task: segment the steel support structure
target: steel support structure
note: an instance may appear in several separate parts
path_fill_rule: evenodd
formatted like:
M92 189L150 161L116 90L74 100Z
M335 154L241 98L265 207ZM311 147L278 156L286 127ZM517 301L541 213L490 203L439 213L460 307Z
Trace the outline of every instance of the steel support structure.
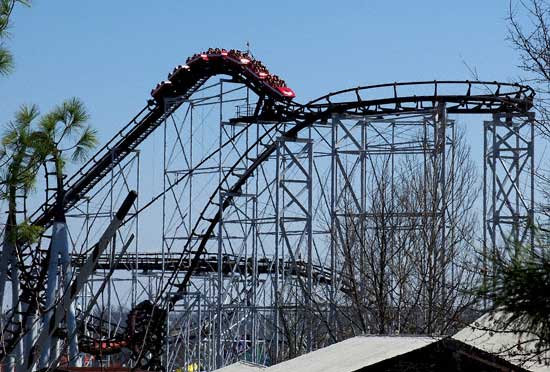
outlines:
M137 257L140 241L140 219L137 214L140 205L138 196L127 214L132 217L131 222L122 225L112 237L103 255L97 259L105 263L102 268L94 270L86 282L75 303L77 314L88 308L93 316L79 319L83 333L78 333L78 337L99 339L115 337L124 321L123 313L136 305L139 298L143 298L147 288L145 281L148 277L142 274L137 259L125 261L127 275L111 275L112 268L117 265L119 253L123 250L130 257ZM74 270L80 270L82 262L78 262L74 257L83 257L115 215L117 208L130 191L135 190L139 195L141 179L141 151L135 150L119 165L111 170L108 178L98 186L94 193L90 195L75 206L74 210L66 215L70 241L73 247L69 264L72 268L74 277ZM88 367L121 362L121 359L110 355L104 355L99 358L80 355L82 366ZM67 352L69 345L62 341L60 348L62 356ZM66 334L75 336L74 331Z
M443 333L442 316L452 318L457 299L449 299L447 288L455 288L455 201L455 126L446 114L483 114L499 112L526 112L532 106L533 92L530 87L502 83L446 81L396 83L359 87L328 94L301 106L290 100L295 94L267 71L247 53L211 50L188 59L155 88L146 106L68 181L64 204L69 213L65 237L74 259L87 255L90 245L113 217L114 209L130 189L138 191L145 206L136 203L107 248L108 253L95 259L99 264L76 303L79 309L92 309L80 318L81 335L98 358L83 360L86 366L129 365L147 358L131 359L121 349L132 344L128 312L144 299L169 312L165 325L161 363L166 370L213 370L242 359L268 365L326 345L355 333ZM486 249L494 252L502 246L531 245L534 200L533 117L529 115L496 114L485 125L484 217ZM41 249L24 245L19 262L22 278L12 272L14 300L19 278L27 299L45 292L41 280L47 262L44 238ZM3 357L17 355L19 335L11 336L27 322L27 344L32 345L34 324L41 325L37 313L20 320L18 311L7 315ZM31 216L32 224L52 230L52 197L46 184L48 201ZM51 260L50 281L60 272L66 288L73 276L66 251L61 264ZM8 267L0 267L0 293L5 288ZM140 217L147 222L147 233L140 237ZM142 177L140 158L147 162L147 177ZM232 77L206 84L216 74ZM49 306L64 292L50 293ZM132 242L133 253L118 257ZM67 344L60 343L60 355L66 355ZM55 334L51 341L67 341ZM118 351L110 351L112 338ZM143 182L150 193L140 191ZM162 159L157 147L162 142Z
M504 256L515 255L520 248L534 247L534 209L535 203L534 166L534 112L525 115L509 114L494 114L491 120L484 122L484 179L483 192L484 256L488 259L497 255ZM491 273L494 268L490 268L491 264L486 263L486 272Z
M202 237L189 235L197 218L202 218L196 210L206 204L206 197L214 184L221 184L209 214L220 213L220 222L207 244L207 249L180 305L175 308L166 352L167 366L190 366L196 364L208 371L242 360L269 365L281 359L280 350L284 343L288 349L288 337L283 337L281 321L298 321L307 341L305 349L300 348L299 353L314 349L312 319L308 313L315 284L313 272L317 270L318 281L326 280L327 274L314 265L325 252L315 251L313 240L313 139L278 138L284 127L258 142L277 122L240 122L238 117L253 114L255 102L250 102L249 91L232 81L221 79L200 92L198 97L181 103L180 116L171 115L165 123L164 145L163 220L163 249L158 254L161 264L146 261L165 278L176 265L175 257L187 239L196 243ZM233 181L246 170L247 162L260 154L268 143L277 142L277 151L250 182L237 191L228 191ZM219 149L211 157L203 151L210 143ZM176 349L184 352L184 357L170 358ZM229 197L232 203L224 210L220 208ZM217 136L204 137L204 133L212 133L216 125ZM175 183L183 175L187 175L181 183ZM226 120L235 116L237 105L237 120ZM246 157L245 150L252 148ZM193 253L193 244L188 249Z
M331 242L330 247L333 272L341 273L340 283L350 282L352 292L344 295L335 286L331 292L332 313L344 314L350 306L364 306L364 323L357 325L359 333L372 332L376 333L399 332L408 319L415 317L425 332L432 333L431 325L435 325L435 315L430 313L437 304L447 303L445 288L453 283L453 256L446 253L446 237L453 233L454 225L447 226L447 218L454 213L448 202L447 187L452 188L454 180L454 122L447 119L445 105L439 105L436 110L426 110L397 117L378 117L343 115L333 115L331 122L331 175L330 190ZM421 293L419 306L410 306L403 293L411 290L398 272L408 265L416 265L417 275L425 283L418 288ZM409 262L403 247L410 240L422 241L418 248L422 252L417 263ZM342 317L332 316L332 326L335 330L341 327ZM392 283L386 288L375 285L382 282ZM417 194L413 200L403 193Z
M292 351L300 353L312 351L314 347L314 325L312 317L313 311L313 278L312 274L313 256L313 204L312 200L313 152L313 142L311 138L311 129L305 138L289 138L281 137L277 139L276 162L276 216L277 232L275 238L275 254L277 265L290 265L290 270L280 267L274 270L282 276L274 288L276 305L274 317L277 325L276 346L285 342ZM284 340L281 340L280 329L286 330ZM304 272L304 277L292 273ZM294 329L295 333L289 333L287 329ZM291 307L287 310L280 310L287 307ZM287 324L281 326L281 321ZM276 359L281 356L276 354Z
M181 251L182 244L189 238L193 243L189 249L192 254L194 244L200 239L200 235L190 236L195 220L202 218L197 210L206 204L213 185L221 183L212 212L221 206L228 197L232 198L231 206L221 213L220 223L210 241L197 274L190 282L182 304L175 309L178 321L171 324L171 333L178 335L166 344L173 350L186 350L183 358L167 360L167 366L196 365L209 371L241 359L263 363L261 340L258 334L259 322L265 322L267 318L258 314L264 311L258 304L260 287L264 284L258 277L258 236L256 187L254 183L247 184L239 193L229 194L230 180L246 170L246 157L242 165L231 168L262 131L261 125L253 125L225 120L225 116L234 117L236 105L238 113L245 114L250 113L249 92L244 86L227 79L221 79L213 84L206 87L196 99L182 101L184 114L177 119L173 114L165 123L167 129L164 136L164 151L165 175L163 199L163 257L171 257ZM208 143L218 150L209 154ZM185 180L178 184L174 183L185 174ZM161 276L168 275L163 264ZM167 358L173 353L167 349ZM186 270L179 268L183 275ZM222 182L226 176L230 179Z

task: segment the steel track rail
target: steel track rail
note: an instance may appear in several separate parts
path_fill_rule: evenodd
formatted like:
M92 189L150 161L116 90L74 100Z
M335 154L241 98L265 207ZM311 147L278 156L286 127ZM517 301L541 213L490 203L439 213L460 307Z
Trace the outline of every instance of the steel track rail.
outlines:
M296 118L296 124L288 131L281 133L281 137L293 139L304 129L319 121L327 121L332 115L346 113L354 115L396 115L419 110L431 110L439 103L450 104L448 111L452 113L471 114L507 112L526 113L533 105L534 92L531 88L515 84L460 81L450 81L446 82L414 82L387 84L355 88L329 94L300 107L287 117ZM164 294L173 293L166 304L168 312L184 295L192 276L199 268L206 250L206 246L221 218L224 212L241 193L242 187L261 165L276 151L277 143L263 144L265 149L229 189L223 189L236 166L249 159L250 152L260 144L265 135L256 141L236 162L223 178L199 216L186 243L178 265L185 259L184 254L194 252L193 258L182 281L177 283L177 270L173 271L167 283L157 296L157 303L161 303ZM413 95L400 96L397 92L397 86L417 87L429 85L433 85L434 95ZM360 93L371 89L393 87L393 96L385 98L366 100L361 97ZM443 86L464 86L468 89L463 95L451 94L441 94L437 91ZM485 88L490 86L496 89L490 94L472 94L472 85ZM334 99L350 93L355 94L355 100L334 102ZM221 205L216 202L218 194L223 191L225 196ZM208 227L199 233L199 227L203 221L209 222ZM197 249L191 246L196 237L201 238ZM207 215L208 209L218 209L212 217ZM510 89L505 92L500 92L503 86ZM142 353L139 357L144 358Z
M67 180L63 206L66 211L70 210L114 168L119 164L143 142L154 130L211 77L221 74L228 75L250 87L255 93L272 103L271 110L283 110L290 102L289 98L266 80L260 78L250 67L250 59L247 63L235 58L217 55L210 58L195 58L186 65L177 67L169 76L169 80L162 82L152 92L153 97L144 108L79 170ZM30 305L23 315L27 317L39 308L36 299L40 298L47 272L48 252L42 257L43 251L35 250L29 244L19 244L17 254L21 272L22 299ZM52 224L55 212L55 194L30 216L31 225L47 228ZM11 353L16 344L10 340L20 337L24 327L9 320L2 331L4 343L0 349L0 362ZM172 96L179 99L171 101Z
M291 118L303 118L296 120L296 126L279 135L286 138L296 138L300 131L319 121L327 121L332 115L346 113L354 115L395 115L415 111L433 109L437 103L451 104L448 111L452 113L471 114L507 112L525 113L533 106L534 91L530 87L522 85L492 82L448 81L410 82L374 85L343 90L323 96L302 106L287 116ZM261 142L261 138L247 150L224 177L210 198L195 224L189 239L187 240L184 251L189 252L194 237L201 237L198 248L194 249L195 253L190 267L182 281L176 284L169 281L165 290L173 293L169 286L175 287L177 294L170 299L170 307L179 300L184 292L194 271L199 265L207 243L221 219L221 215L231 204L249 178L253 175L257 168L270 158L276 150L276 141L266 145L264 150L226 193L226 197L215 215L207 217L206 212L211 205L219 207L215 201L216 197L228 180L236 166L248 158L248 154ZM393 88L393 97L367 100L361 98L360 92L381 88ZM399 96L397 87L425 87L432 86L434 95L414 95ZM452 94L439 94L447 86L466 88L463 95ZM472 94L472 87L488 89L494 88L493 94ZM357 99L350 101L336 101L334 99L353 92ZM205 220L211 222L203 233L198 232L200 223ZM506 91L500 91L504 86ZM171 278L176 278L177 272Z
M210 58L194 58L187 67L180 65L169 77L169 81L159 85L153 92L154 99L67 181L67 189L64 200L64 207L67 211L74 206L147 137L188 98L201 87L208 78L220 74L228 75L248 86L270 105L267 117L280 123L272 127L278 132L281 123L291 121L297 123L290 130L278 133L284 137L296 138L300 131L318 121L327 121L333 114L344 113L355 115L397 114L433 108L439 102L446 102L449 113L465 113L527 112L532 106L534 93L530 87L514 84L491 82L450 81L412 82L374 85L343 90L323 96L305 105L292 104L272 86L261 79L243 63L235 59L214 57ZM222 214L240 193L241 188L254 173L276 150L276 141L266 144L263 152L255 159L249 157L250 151L260 145L263 138L268 138L266 133L236 162L234 168L244 160L252 160L250 165L229 190L222 190L232 172L228 172L213 194L197 220L190 237L201 238L198 249L194 250L194 256L182 282L174 282L179 270L174 270L166 288L159 293L159 297L167 290L175 287L178 293L171 298L168 306L172 307L182 296L192 275L199 265L207 243L220 220ZM48 258L34 256L29 246L24 246L18 253L22 269L23 289L28 299L39 293L45 276L45 269L36 276L36 265L44 268ZM54 209L52 203L54 196L30 216L34 226L49 227L53 221ZM402 89L417 88L433 88L432 94L401 94ZM390 89L394 92L378 98L369 98L369 94ZM221 190L227 195L222 204L216 206L216 197ZM446 93L448 87L464 89L464 93ZM200 222L208 221L209 225L202 233L198 232ZM184 99L167 106L164 102L173 97ZM33 257L33 267L24 266L27 257ZM191 238L181 256L190 253ZM0 360L11 351L5 349L0 351ZM209 218L206 212L213 208L218 211ZM486 92L472 92L472 88L481 90ZM344 98L351 94L354 99Z

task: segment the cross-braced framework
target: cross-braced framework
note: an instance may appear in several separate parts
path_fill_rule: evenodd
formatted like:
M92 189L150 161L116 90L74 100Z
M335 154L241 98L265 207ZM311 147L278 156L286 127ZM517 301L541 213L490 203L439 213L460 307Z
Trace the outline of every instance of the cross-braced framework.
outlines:
M394 118L339 116L332 117L331 172L331 218L333 269L350 282L350 293L332 298L341 306L347 302L349 311L363 311L361 322L353 325L363 332L401 332L412 325L429 333L443 329L444 308L451 310L459 305L445 295L446 288L455 286L454 274L456 254L445 251L447 236L454 236L455 221L451 218L454 206L447 202L447 188L452 189L454 184L455 127L453 120L447 120L445 106L435 109ZM418 296L416 302L406 296L407 291ZM416 249L411 249L413 240L417 243ZM334 316L335 321L343 321Z
M468 317L469 298L459 291L477 278L464 269L473 241L471 190L475 188L474 176L463 169L466 157L455 122L447 116L464 113L495 114L485 125L484 199L485 245L493 251L505 242L522 243L532 241L533 201L533 118L528 112L533 98L528 87L500 83L444 82L397 83L356 88L330 94L304 105L291 103L294 92L280 79L264 71L266 66L237 51L216 51L194 56L185 66L179 66L152 92L153 100L68 182L66 205L74 268L82 268L86 256L93 256L92 246L110 222L128 190L138 190L140 197L106 248L76 303L79 325L78 344L85 365L114 365L118 363L146 368L213 370L241 359L270 365L360 333L414 333L447 334ZM39 300L33 314L8 311L1 357L18 355L19 328L32 346L41 327ZM32 251L24 245L20 256L22 285L27 299L33 294L44 296L39 284L47 261L47 250ZM67 328L65 320L52 338L58 363L65 355ZM51 227L51 205L46 203L33 220L37 226ZM221 72L230 75L214 82L208 78ZM148 137L153 137L152 144L137 146ZM68 292L61 287L56 295L59 299Z
M137 200L128 214L133 217L129 223L119 228L118 233L112 237L105 254L99 257L99 262L76 302L77 314L82 320L81 326L84 331L79 336L79 342L81 346L94 348L93 341L99 338L115 339L125 326L125 311L135 306L144 293L152 292L151 278L141 272L140 220L138 214L140 204ZM101 183L94 193L83 199L67 217L73 251L71 265L78 270L82 268L97 236L103 231L112 219L122 201L130 190L140 190L140 151L134 151L120 166L113 168L105 182ZM118 356L114 356L107 352L78 360L78 364L86 366L97 364L115 364L122 359ZM58 340L61 350L67 346Z
M200 231L200 227L194 227L197 217L200 221L205 212L199 213L201 207L208 204L213 185L221 184L210 206L212 212L218 210L221 216L219 225L209 241L184 298L187 304L187 312L182 313L179 322L171 324L180 334L168 347L183 351L183 355L170 359L168 364L187 365L197 364L206 369L213 369L243 358L260 363L265 361L265 332L258 334L259 329L264 330L269 319L265 306L266 291L265 286L272 269L273 261L258 244L259 225L266 222L257 219L258 201L257 184L248 184L240 191L230 191L230 181L246 170L247 157L242 155L272 123L253 126L236 121L230 122L224 119L229 111L233 117L236 105L239 113L250 113L249 91L235 82L223 79L205 89L201 97L188 101L183 121L173 121L169 124L177 134L165 136L165 152L169 154L165 159L165 181L166 199L163 203L164 227L164 242L166 252L177 252L187 239L191 245L185 249L193 250L195 245L203 236L193 231ZM200 138L205 133L218 133L204 141L197 143L196 137ZM232 206L224 211L219 209L230 196ZM205 152L207 141L211 141L214 149L219 151ZM182 174L189 174L185 181L173 187ZM188 133L187 142L180 141L182 131ZM259 146L249 157L261 151Z
M313 266L314 261L313 230L313 192L312 188L313 166L313 143L310 130L308 138L289 138L281 137L277 139L276 162L276 185L275 192L276 208L275 257L282 257L281 262L285 265L281 273L281 280L274 289L275 295L275 329L279 330L283 321L287 340L291 340L293 336L297 339L301 333L308 351L313 350L313 343L314 325L311 313L313 297ZM275 356L279 360L280 334L277 330ZM284 303L285 307L293 307L296 309L280 309ZM295 275L296 280L286 280L285 276L291 278ZM276 267L275 271L279 272L280 268Z
M454 237L453 205L446 201L446 189L454 187L454 120L447 120L444 106L436 110L427 110L394 117L334 115L329 123L319 121L299 137L272 136L276 149L271 157L239 191L232 190L222 176L234 171L238 177L245 169L245 164L231 169L224 164L239 163L243 153L271 123L248 124L248 135L238 132L246 128L240 120L230 121L220 119L219 142L231 144L214 158L219 163L210 167L224 186L218 192L213 208L219 208L231 195L231 206L222 211L220 221L195 278L191 282L187 301L196 305L186 316L203 323L190 327L188 317L180 331L187 334L193 329L209 329L200 336L181 336L175 349L185 350L185 366L199 362L206 368L214 368L242 359L260 363L270 363L320 347L341 337L337 332L357 320L352 312L360 304L369 314L363 330L359 326L355 332L392 332L410 328L414 322L418 332L443 331L446 311L456 311L461 305L459 298L448 298L444 289L455 286L456 256L441 249L448 236ZM392 320L382 325L376 323L375 300L358 304L355 291L358 283L372 274L351 266L347 256L376 258L366 250L380 251L370 239L374 230L386 235L387 260L383 264L394 270L402 269L411 250L424 246L416 259L410 259L408 270L424 261L425 266L417 268L417 280L428 284L406 287L412 272L405 277L394 272L381 273L401 287L398 292L383 289L379 297L393 297L382 318ZM166 205L167 215L176 215L179 227L186 223L188 210L179 195ZM407 181L410 192L431 194L402 204L405 200L394 197ZM422 241L413 247L402 248L403 242L416 236L422 236ZM407 291L422 297L415 305L410 297L396 295ZM372 284L364 282L360 290L365 295ZM181 191L192 202L189 188ZM197 295L204 300L201 308L197 307ZM349 247L349 240L358 242L359 246ZM256 157L263 146L258 146L252 157ZM197 117L189 111L186 118ZM285 133L284 126L276 132ZM200 350L200 356L190 350ZM387 225L380 229L380 221ZM219 101L210 104L219 107Z
M172 332L178 328L180 335L174 338L170 348L185 351L177 361L181 365L199 364L208 370L242 359L258 363L267 363L277 360L282 337L279 320L289 321L288 317L278 314L286 309L289 313L309 299L300 292L304 285L311 287L312 270L311 259L311 187L312 141L277 137L281 130L269 134L278 123L269 122L245 123L238 120L226 121L223 116L230 105L232 117L236 105L238 114L249 113L253 111L247 91L228 80L221 80L208 88L212 94L189 101L183 120L167 122L167 126L174 134L165 136L165 189L163 206L165 255L178 250L178 243L187 239L192 243L202 238L201 234L190 236L195 221L193 205L203 206L208 200L199 200L202 191L207 194L204 178L214 179L221 185L212 203L212 210L219 209L230 196L232 204L220 213L221 217L217 230L210 240L185 296L186 310L178 322L172 322ZM258 171L258 176L237 191L230 191L230 178L239 177L246 169L248 159L257 157L264 147L263 142L256 141L267 134L264 144L276 140L278 149L272 160ZM219 121L218 144L220 150L205 163L205 154L199 154L192 142L181 143L182 132L186 130L190 138L196 138L199 126L212 133L212 121L217 122L216 117ZM173 187L182 174L189 174L186 180ZM202 111L208 113L202 122L197 119ZM194 184L202 185L200 191L193 191ZM243 156L252 145L257 147Z
M484 224L484 256L488 257L503 253L508 254L522 247L534 245L534 207L535 203L534 184L534 113L523 114L493 114L492 119L484 122L484 177L483 202Z

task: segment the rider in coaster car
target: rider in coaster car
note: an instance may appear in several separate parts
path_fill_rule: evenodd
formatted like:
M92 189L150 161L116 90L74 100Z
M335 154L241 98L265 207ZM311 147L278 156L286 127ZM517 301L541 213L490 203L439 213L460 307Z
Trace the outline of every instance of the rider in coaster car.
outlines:
M192 60L196 58L198 55L199 54L193 54L193 56L188 58L186 62L187 63L188 63Z
M264 72L262 68L261 68L256 60L253 60L251 64L251 69L256 73Z

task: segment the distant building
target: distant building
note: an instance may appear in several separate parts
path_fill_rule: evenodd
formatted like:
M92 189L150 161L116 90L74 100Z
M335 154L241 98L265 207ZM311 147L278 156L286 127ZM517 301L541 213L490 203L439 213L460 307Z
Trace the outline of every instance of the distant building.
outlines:
M215 371L218 372L262 372L267 371L267 368L264 366L247 362L240 361L217 370Z
M524 368L515 365L498 356L489 353L456 339L407 336L358 336L281 363L267 368L251 366L252 369L246 369L236 364L226 367L218 372L235 372L239 371L252 372L379 372L396 372L413 371L436 372L457 372L528 371Z
M535 372L550 372L550 351L541 352L537 350L537 345L539 341L538 337L525 331L521 324L511 324L505 312L497 312L484 315L452 337L458 340L502 358L514 364Z

